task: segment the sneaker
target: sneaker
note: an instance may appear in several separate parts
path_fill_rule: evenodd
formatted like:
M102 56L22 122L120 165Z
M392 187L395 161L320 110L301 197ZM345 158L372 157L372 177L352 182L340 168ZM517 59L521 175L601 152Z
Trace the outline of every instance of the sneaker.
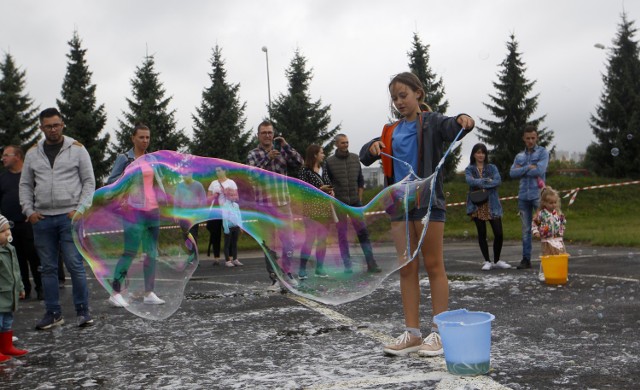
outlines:
M289 284L292 287L298 287L299 284L297 280L293 277L291 273L287 273L285 279Z
M298 276L300 280L304 280L308 278L308 276L306 270L299 270L298 275Z
M423 342L418 351L418 356L429 356L427 357L437 356L443 354L443 350L441 338L439 334L433 331L430 335L425 338Z
M520 263L517 267L517 269L530 269L531 267L531 261L528 259L522 259Z
M329 275L323 270L325 269L316 269L315 274L316 277L323 278L327 278Z
M215 266L219 266L220 264L220 259L218 258L214 258L212 262L212 265Z
M383 350L385 354L389 355L402 356L412 352L418 351L422 346L422 338L418 336L413 335L409 332L405 331L402 335L397 338L393 344L385 345Z
M233 260L233 264L236 266L243 266L243 262L242 264L238 259L234 259L236 260Z
M494 268L503 269L508 269L512 268L512 266L504 261L502 260L500 260L493 265Z
M367 272L370 273L381 273L382 271L382 270L378 265L374 263L373 265L369 266L368 265Z
M145 304L158 305L165 304L165 301L161 299L153 292L150 293L144 297L143 302Z
M109 297L108 301L111 306L116 307L126 307L130 305L128 303L120 293L115 293Z
M267 288L267 291L274 292L280 292L281 288L280 284L278 280L274 280L271 285Z
M233 267L235 266L233 262L229 260L230 261L226 261L225 264L226 267Z
M77 326L81 328L92 326L94 325L94 321L91 317L88 311L86 311L77 315Z
M353 269L349 267L350 268L345 268L344 273L347 274L351 274L353 273Z
M55 326L59 326L65 323L61 313L46 312L42 320L36 324L36 330L47 330Z
M481 269L481 270L486 271L488 271L492 269L493 267L492 263L488 261L485 261Z
M544 282L546 281L544 273L541 270L538 274L538 277L537 277L540 282Z

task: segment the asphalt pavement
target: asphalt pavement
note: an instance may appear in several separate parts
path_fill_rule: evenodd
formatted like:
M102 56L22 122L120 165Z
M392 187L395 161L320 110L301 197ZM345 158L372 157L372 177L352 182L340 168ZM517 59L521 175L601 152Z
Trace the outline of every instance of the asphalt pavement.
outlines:
M361 299L337 306L322 305L290 293L270 293L262 254L255 252L239 254L244 267L213 267L211 259L204 257L186 288L185 299L177 313L162 321L147 320L108 305L106 292L89 273L92 312L97 323L91 328L77 329L73 316L70 284L60 291L66 324L49 331L37 331L33 328L44 312L43 303L34 299L23 301L15 316L14 333L20 340L15 344L30 351L27 356L0 365L0 388L23 389L258 389L505 389L635 389L640 377L640 344L637 337L640 326L640 253L637 248L603 247L569 244L569 280L565 286L541 284L536 277L538 261L532 270L503 270L481 271L482 262L477 244L471 240L446 240L445 261L450 282L450 308L489 312L497 317L492 325L491 371L485 376L461 377L447 373L444 357L424 358L412 354L404 357L384 357L381 346L404 331L397 272L389 276L375 292ZM515 266L520 258L520 242L506 242L502 258ZM428 280L422 271L423 318L430 318Z

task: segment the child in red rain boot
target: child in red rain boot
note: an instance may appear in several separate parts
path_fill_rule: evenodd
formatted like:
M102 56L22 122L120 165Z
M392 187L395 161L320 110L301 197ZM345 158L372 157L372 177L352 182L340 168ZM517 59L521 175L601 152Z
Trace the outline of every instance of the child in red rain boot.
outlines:
M13 312L16 311L19 299L24 299L25 293L20 274L19 265L15 249L10 243L12 239L10 228L12 223L0 214L0 286L4 286L0 294L0 362L8 361L13 356L21 356L27 353L27 351L18 349L13 346L13 332L11 329L13 322Z

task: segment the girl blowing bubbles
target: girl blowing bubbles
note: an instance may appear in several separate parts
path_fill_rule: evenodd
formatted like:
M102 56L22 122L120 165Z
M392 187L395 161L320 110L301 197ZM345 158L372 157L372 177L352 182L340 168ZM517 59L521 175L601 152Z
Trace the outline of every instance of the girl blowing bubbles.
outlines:
M18 349L13 346L13 333L12 329L13 319L13 312L16 311L19 299L24 298L25 294L20 274L19 265L15 249L10 243L12 239L10 228L11 224L4 216L0 215L0 286L2 286L0 293L0 362L8 361L13 356L21 356L27 353L27 351Z
M541 189L540 202L540 206L532 221L532 233L534 237L541 239L541 250L542 256L555 255L567 253L563 241L563 236L565 228L566 220L560 208L560 198L558 192L550 187L545 187ZM538 277L540 281L545 281L544 274L541 266Z
M409 163L416 174L423 178L430 177L443 155L443 144L454 140L461 129L465 129L464 135L474 128L474 120L464 113L452 118L435 113L424 103L425 91L417 76L408 71L394 76L388 86L393 106L402 118L393 124L385 125L381 136L364 145L360 152L360 161L367 166L381 158L381 151ZM423 340L420 328L419 309L420 298L419 261L417 257L400 269L400 285L405 321L405 331L394 343L384 346L384 353L392 355L403 355L417 351L420 356L435 356L443 353L441 340L436 328L432 326L430 335ZM429 224L421 251L428 274L433 316L448 309L448 282L443 259L443 242L445 215L445 206L442 170L437 178ZM410 251L415 252L423 227L422 220L427 214L429 201L408 211ZM408 257L406 240L407 236L405 214L391 220L391 232L396 248L399 264L404 264ZM382 163L386 186L400 181L409 174L409 169L404 164L396 163L388 157L382 155Z

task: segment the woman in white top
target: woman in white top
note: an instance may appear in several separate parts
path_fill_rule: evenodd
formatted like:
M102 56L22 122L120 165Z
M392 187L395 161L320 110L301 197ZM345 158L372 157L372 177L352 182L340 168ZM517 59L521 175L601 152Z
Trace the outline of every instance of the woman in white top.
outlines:
M237 259L237 244L240 232L241 220L239 214L239 208L237 203L239 199L238 188L235 182L226 176L227 171L224 167L220 166L215 168L218 179L213 181L209 187L208 191L213 204L217 200L220 208L223 210L224 248L225 259L226 259L225 265L228 267L240 266L244 265Z

